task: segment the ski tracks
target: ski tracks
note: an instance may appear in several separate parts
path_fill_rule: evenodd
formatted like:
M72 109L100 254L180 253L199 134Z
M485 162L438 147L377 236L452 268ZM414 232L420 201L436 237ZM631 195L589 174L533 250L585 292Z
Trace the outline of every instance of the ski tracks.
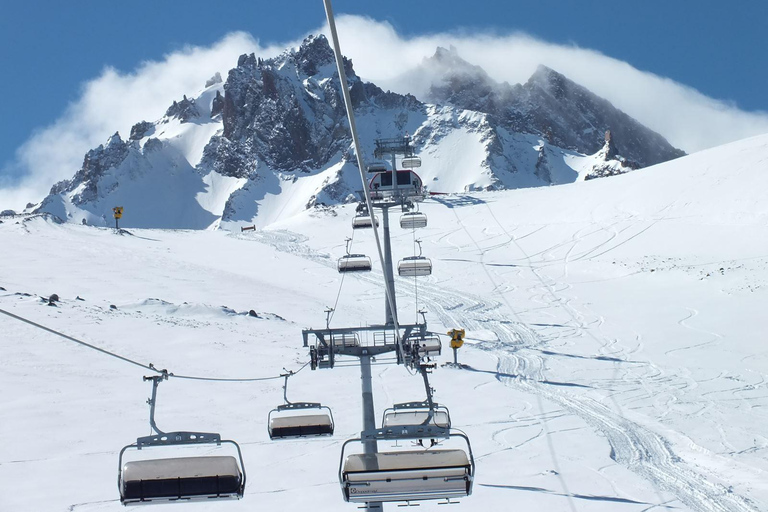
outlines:
M446 290L445 286L426 282L419 284L419 296L444 325L462 325L468 330L492 330L498 339L475 345L479 349L493 353L498 359L498 379L506 385L550 401L582 419L596 431L601 432L610 443L613 460L631 470L656 486L675 495L691 509L704 512L754 512L758 510L749 500L734 493L723 486L709 481L676 456L664 438L603 404L587 396L568 393L563 386L551 386L544 383L543 358L534 351L520 350L545 345L538 333L521 321L511 321L500 312L504 304L468 293ZM268 244L279 250L307 258L327 266L333 266L333 261L326 255L315 252L304 245L306 238L289 232L269 231L246 236L234 235ZM589 332L583 318L569 303L557 297L561 289L556 289L531 267L534 274L546 293L569 313L578 328ZM501 428L493 434L498 444L507 445L504 434L510 428ZM360 278L382 287L381 277L375 274ZM601 353L613 352L613 342L604 342L600 348ZM482 260L484 252L473 238ZM483 264L491 283L496 284ZM569 242L573 244L584 237L577 237ZM409 293L410 287L401 287L404 293ZM511 244L516 241L508 234ZM640 378L638 383L643 385L644 378ZM504 449L514 449L511 444Z

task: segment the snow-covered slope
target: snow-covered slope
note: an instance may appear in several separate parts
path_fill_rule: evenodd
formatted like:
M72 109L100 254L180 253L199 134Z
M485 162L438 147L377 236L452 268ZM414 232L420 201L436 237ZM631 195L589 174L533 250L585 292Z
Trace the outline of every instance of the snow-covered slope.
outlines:
M768 305L768 136L750 139L614 178L543 188L440 196L422 204L431 224L416 233L435 266L432 277L397 280L400 318L411 322L423 306L433 331L465 326L470 340L458 354L466 369L437 368L432 379L438 401L450 407L453 423L469 434L477 462L475 490L456 510L627 510L760 511L768 508L767 364L762 318ZM306 209L254 232L133 230L119 235L108 229L55 222L48 216L1 217L0 308L139 361L179 374L224 377L269 377L300 368L309 358L300 336L301 328L325 326L324 307L333 306L342 283L332 327L381 322L384 302L379 265L370 275L340 277L334 260L343 254L354 207ZM118 450L149 432L146 371L0 315L2 437L6 440L0 454L0 509L19 511L78 511L120 510L116 485ZM325 402L334 409L337 436L305 441L269 442L266 431L267 412L282 401L281 380L229 383L172 379L161 385L156 419L161 429L217 431L241 443L249 474L244 501L176 506L202 510L356 510L343 502L336 477L341 443L360 431L360 379L356 366L303 372L291 379L289 399ZM394 402L422 399L421 383L399 366L374 365L374 392L377 414ZM392 240L396 258L412 254L414 233L397 229ZM355 233L354 252L375 253L372 232ZM54 308L39 298L54 293L62 299ZM437 503L423 503L422 510L443 510ZM142 456L170 455L159 448Z
M106 144L87 153L83 166L72 179L56 184L36 211L51 213L71 222L102 226L111 225L111 208L124 206L123 226L202 229L253 224L263 226L319 203L336 204L352 201L360 188L332 51L324 37L309 37L298 47L266 60L243 54L224 82L216 76L198 93L173 103L161 119L136 123L126 143L115 133ZM350 61L345 61L366 162L371 160L374 139L410 135L418 154L424 158L423 177L432 191L450 192L536 187L608 175L680 156L665 140L583 88L551 70L541 69L524 86L493 83L483 71L440 49L429 65L439 67L445 85L433 88L435 104L425 104L414 97L385 91L357 77ZM614 133L613 152L598 153L607 129ZM621 166L626 159L638 163L630 167ZM467 68L479 75L467 77Z

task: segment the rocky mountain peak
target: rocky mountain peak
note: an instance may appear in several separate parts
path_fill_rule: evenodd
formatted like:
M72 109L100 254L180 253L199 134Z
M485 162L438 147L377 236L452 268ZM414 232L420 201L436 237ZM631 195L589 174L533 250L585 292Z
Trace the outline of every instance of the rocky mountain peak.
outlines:
M169 118L177 118L183 123L188 122L192 119L199 117L200 115L194 99L188 99L185 94L180 102L174 101L172 105L166 111L165 116Z
M303 74L307 76L313 76L317 74L320 67L335 63L335 58L334 53L329 44L325 36L321 34L317 36L310 35L305 39L293 55L293 58L298 70Z

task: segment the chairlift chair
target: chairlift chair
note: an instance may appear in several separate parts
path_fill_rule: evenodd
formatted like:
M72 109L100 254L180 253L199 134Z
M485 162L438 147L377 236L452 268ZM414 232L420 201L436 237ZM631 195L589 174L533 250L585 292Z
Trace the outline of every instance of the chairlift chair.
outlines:
M339 272L363 272L371 270L371 258L370 258L364 254L350 254L349 247L352 241L352 238L347 238L347 254L339 259L338 268Z
M347 440L342 447L339 476L342 491L345 501L357 503L436 500L466 497L471 494L475 471L475 465L469 440L465 434L437 427L421 427L422 433L416 433L412 426L392 429L383 429L373 432L363 432L361 438ZM371 440L389 440L433 438L435 437L461 437L465 442L468 449L436 449L393 451L344 455L349 443Z
M372 173L387 172L389 169L387 163L382 161L375 161L370 163L367 167L367 172Z
M372 268L372 263L370 257L360 254L347 254L339 259L338 264L338 272L343 273L343 272L370 271Z
M268 432L271 439L292 439L305 437L330 436L334 434L334 423L332 413L330 408L319 403L310 403L292 403L281 405L269 412L268 420ZM303 414L308 411L316 413L312 414Z
M319 403L305 402L291 403L287 398L287 390L288 378L295 373L290 371L282 375L285 379L283 388L284 392L284 404L277 407L268 414L268 432L271 439L292 439L305 437L326 436L333 435L334 429L333 415L330 408Z
M403 341L410 346L418 345L417 349L413 351L421 358L436 357L441 355L442 349L442 343L439 337L432 335L427 336L422 336L414 337L412 336Z
M401 259L398 263L398 274L403 277L424 276L432 275L432 264L430 259L422 256L411 256Z
M401 163L403 168L408 169L420 168L422 163L420 157L413 156L403 158Z
M430 259L422 256L421 244L421 240L415 240L419 247L419 255L407 257L402 259L398 262L398 274L405 277L422 276L426 276L431 275L432 269L432 263Z
M243 497L246 479L241 449L235 441L221 439L219 433L204 433L183 431L166 433L158 429L154 420L154 415L158 385L161 380L169 378L166 371L159 376L145 377L144 379L153 381L152 397L149 401L150 407L150 424L155 434L138 438L136 443L126 446L120 451L118 469L118 486L120 494L120 500L123 505L138 505L171 502L209 501L215 499L238 499ZM130 461L123 464L123 458L126 451L130 449L141 450L148 447L161 447L189 445L211 445L232 444L236 449L238 457L230 456L208 456L166 458Z
M401 228L406 229L413 229L422 228L427 226L427 217L424 213L417 211L403 213L400 218L400 224Z
M367 214L358 214L353 218L352 225L353 229L359 229L372 228L374 221L377 227L379 226L379 222L378 218Z

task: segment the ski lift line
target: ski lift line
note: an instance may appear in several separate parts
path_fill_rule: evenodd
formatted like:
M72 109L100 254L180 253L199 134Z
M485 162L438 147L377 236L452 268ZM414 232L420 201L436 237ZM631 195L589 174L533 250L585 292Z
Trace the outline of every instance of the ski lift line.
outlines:
M157 368L151 363L145 364L99 347L68 335L2 309L0 309L0 313L4 314L10 317L75 343L130 364L155 372L161 375L167 374L168 378L175 378L179 379L218 382L252 382L274 380L284 378L280 376L245 378L227 378L196 376L171 373ZM300 369L292 373L296 374L310 364L305 363Z
M141 363L98 347L60 332L30 320L1 309L0 308L0 313L4 314L10 317L55 335L99 352L139 367L162 374L162 371L155 368L154 366Z
M374 211L365 173L366 168L363 161L362 150L358 136L349 88L344 68L343 61L331 0L323 0L332 40L336 64L346 111L351 133L360 175L364 198L369 212L373 215ZM385 292L391 313L397 343L402 353L403 348L394 296L394 290L384 276ZM374 221L372 225L378 253L382 267L385 268L385 260L377 225Z
M498 284L496 283L483 260L484 254L478 242L464 224L455 209L452 210L459 225L465 232L478 250L480 254L480 260L481 266L488 279L493 286L498 290ZM559 462L560 458L551 440L550 431L545 417L543 423L546 434L548 450L551 457L556 468L559 468ZM563 489L564 493L568 497L567 501L571 512L576 512L576 507L565 478L562 471L557 470L558 479ZM512 240L528 259L530 265L530 259L516 240L508 233L495 216L489 206L488 208L489 212L496 222L507 235ZM502 300L510 311L520 323L524 324L516 309L513 308L504 294L500 294ZM536 392L537 404L540 411L543 411L543 407L541 395ZM537 277L541 278L534 272Z
M346 274L346 272L343 272L341 278L339 287L332 311L330 312L327 324L330 329L330 324L333 319L337 307L339 302ZM348 246L349 248L353 242L355 230L353 229Z
M554 298L556 298L555 294L550 285L546 283L533 265L531 260L531 256L524 249L518 239L510 234L505 227L498 219L489 204L485 204L488 211L495 222L500 228L515 245L527 261L529 267L540 283L549 293ZM622 407L613 395L610 396L619 413L623 418L627 418ZM550 451L557 465L557 459L556 452L551 442L550 436L547 434L547 440ZM558 471L561 484L566 491L565 494L570 495L567 491L567 485L561 472ZM587 335L600 345L600 342L594 334L590 330L586 330ZM653 482L653 486L658 498L663 501L659 487ZM577 320L572 310L566 307L565 310L572 319ZM541 395L536 394L540 410L543 410ZM568 498L571 509L575 511L575 506L572 499ZM614 379L618 374L618 367L614 364ZM489 278L491 278L484 263L480 262ZM503 294L502 297L510 310L512 309ZM454 214L461 225L461 221L458 218L458 214L454 209ZM546 420L543 424L549 434ZM462 225L465 231L469 234L468 230ZM516 312L512 310L515 315L519 318ZM479 250L479 245L475 242L475 244Z

